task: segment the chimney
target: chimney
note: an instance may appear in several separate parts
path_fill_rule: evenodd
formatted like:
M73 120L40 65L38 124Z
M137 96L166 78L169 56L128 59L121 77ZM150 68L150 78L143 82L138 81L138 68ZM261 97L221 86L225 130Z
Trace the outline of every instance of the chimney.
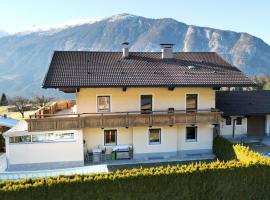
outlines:
M169 59L173 58L173 48L174 44L166 44L162 43L164 44L160 44L162 49L162 59Z
M123 58L127 58L129 55L129 48L128 47L129 43L128 42L124 42L122 43L123 51Z

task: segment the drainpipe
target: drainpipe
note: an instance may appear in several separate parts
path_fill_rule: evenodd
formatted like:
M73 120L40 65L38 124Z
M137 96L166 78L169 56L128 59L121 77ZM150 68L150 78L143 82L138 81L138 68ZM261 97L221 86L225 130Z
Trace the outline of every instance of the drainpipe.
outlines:
M235 133L235 127L236 119L233 119L233 133L232 134L234 135L232 135L234 139Z

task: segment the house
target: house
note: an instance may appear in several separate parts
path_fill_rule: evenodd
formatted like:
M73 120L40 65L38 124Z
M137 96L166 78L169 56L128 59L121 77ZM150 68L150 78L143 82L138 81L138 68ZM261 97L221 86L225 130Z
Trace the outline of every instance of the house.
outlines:
M220 127L220 131L221 135L237 137L238 136L254 136L261 137L270 135L270 91L265 91L218 91L216 94L216 107L223 111L223 117L221 121Z
M24 107L24 111L27 111L36 110L36 107L34 105L30 104L26 104ZM10 105L10 107L9 105L7 109L8 111L9 112L18 112L18 108L14 105Z
M76 97L76 105L68 101L60 104L56 103L46 109L46 115L41 109L29 119L21 124L21 128L6 133L8 150L7 154L9 169L35 169L59 167L83 166L87 160L96 163L105 159L128 159L152 160L166 158L179 155L183 159L196 155L212 153L213 131L216 125L220 123L221 113L216 107L215 92L222 87L245 87L254 86L254 82L238 69L227 62L216 53L212 52L173 52L173 44L161 44L162 52L129 52L128 43L123 43L123 52L64 51L55 51L43 83L43 88L54 88L66 93L74 93Z
M0 116L0 134L1 134L5 132L16 125L18 122L18 120L10 118L5 115L4 116Z
M3 133L7 131L11 128L15 126L18 122L17 120L10 118L5 115L1 116L0 117L0 156L2 151L3 153L5 150L5 144L4 139L2 135ZM1 170L1 165L0 167L0 172Z

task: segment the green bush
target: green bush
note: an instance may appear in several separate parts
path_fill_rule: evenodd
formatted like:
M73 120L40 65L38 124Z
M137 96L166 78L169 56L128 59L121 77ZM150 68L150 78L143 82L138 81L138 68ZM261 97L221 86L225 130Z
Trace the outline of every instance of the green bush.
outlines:
M51 178L28 179L16 181L7 181L0 184L0 200L10 200L17 199L24 200L36 199L41 200L98 199L181 199L189 200L194 199L220 199L224 200L229 199L236 199L240 200L253 199L269 199L270 193L270 160L256 153L251 151L246 147L239 145L231 145L234 152L233 160L225 162L217 161L210 163L206 163L202 162L185 165L125 170L109 173L86 175L62 176ZM216 140L224 144L231 144L224 141L222 137ZM226 149L224 145L222 148Z
M216 155L219 160L225 161L232 160L236 159L236 155L233 147L233 143L226 139L220 136L216 136L214 139L213 144L213 151L215 155Z
M269 163L270 159L261 155L261 154L255 152L249 149L250 148L239 144L234 144L228 140L220 136L216 136L214 140L213 145L213 151L219 160L223 161L236 160L237 160L244 163L258 163L262 164Z

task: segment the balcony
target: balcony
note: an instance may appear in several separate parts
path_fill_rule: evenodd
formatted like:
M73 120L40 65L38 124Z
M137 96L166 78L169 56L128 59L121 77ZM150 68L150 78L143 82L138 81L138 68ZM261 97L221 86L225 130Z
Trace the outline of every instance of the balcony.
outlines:
M61 110L59 105L54 105L54 108L47 108L45 113L42 109L33 115L27 120L28 124L28 131L43 131L66 130L73 130L85 128L109 128L118 127L155 126L161 126L166 125L171 126L181 124L218 124L221 118L221 112L215 109L203 110L199 110L195 112L186 112L185 110L163 111L154 111L148 114L140 114L142 113L137 111L129 112L121 112L99 113L83 113L77 114L64 111L70 109L75 105L71 103L63 103L60 107L66 109Z

